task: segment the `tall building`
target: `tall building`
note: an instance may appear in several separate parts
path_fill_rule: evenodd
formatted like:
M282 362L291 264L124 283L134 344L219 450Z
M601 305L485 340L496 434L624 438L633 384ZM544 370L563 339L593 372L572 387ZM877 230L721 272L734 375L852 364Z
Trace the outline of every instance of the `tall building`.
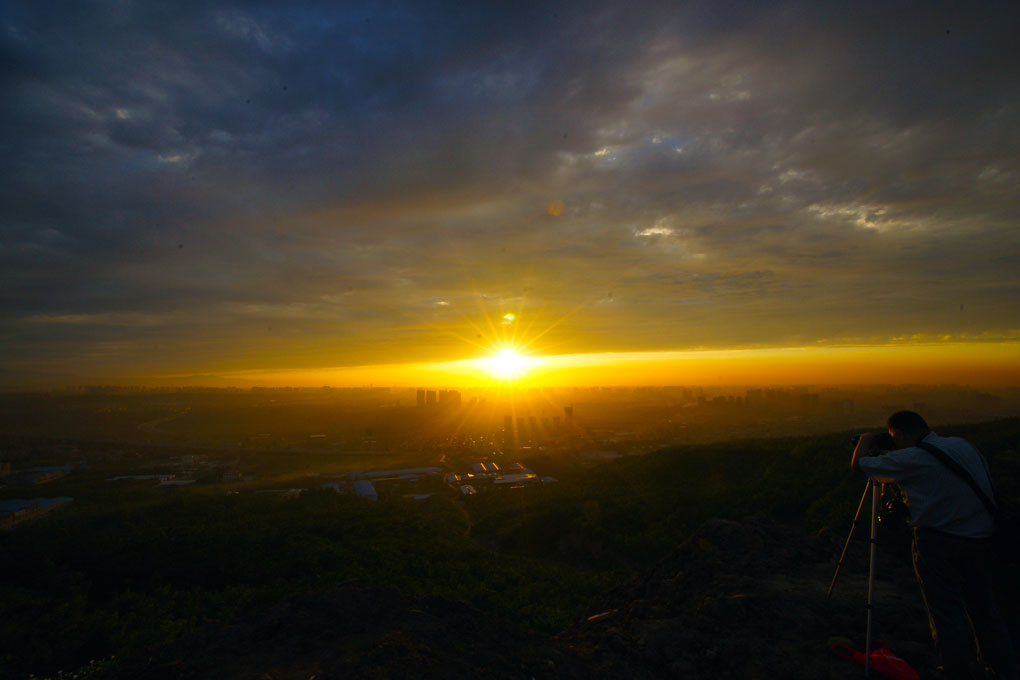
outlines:
M425 389L418 389L416 392L416 403L418 408L421 408L425 406Z
M461 404L461 392L454 390L441 390L438 394L438 405L445 407L459 407Z

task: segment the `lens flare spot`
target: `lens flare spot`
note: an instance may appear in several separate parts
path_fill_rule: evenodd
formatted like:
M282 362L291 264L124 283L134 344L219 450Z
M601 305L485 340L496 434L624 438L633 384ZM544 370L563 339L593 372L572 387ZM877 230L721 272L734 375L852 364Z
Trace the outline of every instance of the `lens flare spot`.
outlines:
M550 216L557 217L562 215L565 209L565 203L561 200L553 200L547 207L547 211Z

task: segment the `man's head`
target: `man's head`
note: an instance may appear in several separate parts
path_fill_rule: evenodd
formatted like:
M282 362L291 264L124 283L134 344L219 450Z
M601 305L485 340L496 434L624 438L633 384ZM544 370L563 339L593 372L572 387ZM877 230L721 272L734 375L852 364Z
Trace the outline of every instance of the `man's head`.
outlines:
M917 412L903 410L892 414L887 421L888 432L895 442L898 449L914 446L922 440L924 436L928 434L930 430L925 420Z

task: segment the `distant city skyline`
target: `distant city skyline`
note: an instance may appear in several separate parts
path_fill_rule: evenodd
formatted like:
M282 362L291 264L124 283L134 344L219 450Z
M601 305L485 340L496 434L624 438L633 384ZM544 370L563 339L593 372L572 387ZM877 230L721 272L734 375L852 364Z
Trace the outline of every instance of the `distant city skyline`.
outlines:
M132 3L14 1L0 6L0 145L0 265L0 386L54 386L75 383L253 385L855 384L904 383L1020 386L1020 62L1015 3L930 3L920 7L885 3L747 2L493 4L260 2Z

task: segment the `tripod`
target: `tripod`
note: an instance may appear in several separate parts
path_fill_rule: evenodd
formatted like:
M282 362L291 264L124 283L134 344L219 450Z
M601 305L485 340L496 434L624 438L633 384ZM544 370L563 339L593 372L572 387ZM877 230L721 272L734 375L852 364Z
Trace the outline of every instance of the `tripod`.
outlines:
M872 620L875 562L877 542L877 524L879 500L884 490L884 484L876 485L870 478L862 495L852 524L833 577L828 590L827 599L830 599L838 578L840 570L843 565L869 491L871 491L872 499L870 530L870 540L869 570L866 608L867 612L866 637L866 644L864 662L865 677L870 677L870 661L872 642Z

